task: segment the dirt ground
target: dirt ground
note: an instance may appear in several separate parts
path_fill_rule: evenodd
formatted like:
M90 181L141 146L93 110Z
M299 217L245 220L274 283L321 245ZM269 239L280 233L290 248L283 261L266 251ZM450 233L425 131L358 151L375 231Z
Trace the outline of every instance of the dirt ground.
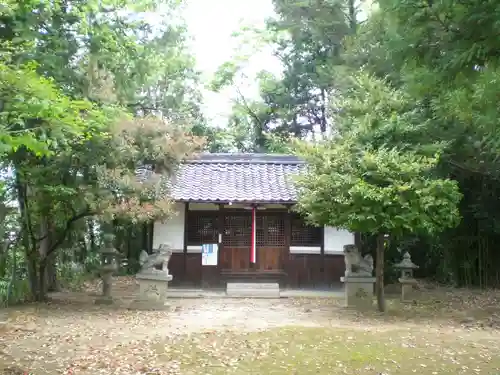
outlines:
M182 374L182 357L187 356L184 362L192 361L189 346L182 346L182 340L214 334L220 338L227 332L242 334L298 327L302 329L335 329L386 335L395 332L404 332L438 339L460 337L464 342L485 343L491 348L500 348L500 335L499 300L497 294L443 293L434 298L407 305L390 302L387 314L376 313L375 309L363 312L343 309L338 300L320 298L314 299L182 299L170 300L166 311L140 311L128 309L135 288L129 280L121 280L115 295L120 298L114 306L95 306L91 289L80 293L61 293L54 295L51 303L42 305L29 305L6 309L2 312L4 323L0 325L0 374L14 374ZM157 349L160 342L162 347L174 345L184 348L177 360L162 361Z

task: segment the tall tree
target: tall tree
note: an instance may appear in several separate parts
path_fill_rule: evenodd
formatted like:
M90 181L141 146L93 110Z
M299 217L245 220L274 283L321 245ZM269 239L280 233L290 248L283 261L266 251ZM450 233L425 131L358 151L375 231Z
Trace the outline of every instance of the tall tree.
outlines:
M75 226L85 217L98 218L102 222L125 218L127 222L146 222L168 214L170 201L161 178L153 178L139 185L135 178L136 169L146 163L168 176L178 161L187 156L202 143L189 133L194 121L203 121L198 110L197 73L185 47L183 27L170 27L161 22L153 25L145 21L143 9L156 9L156 3L56 1L53 5L28 2L8 3L0 15L5 26L0 37L4 43L2 51L2 83L18 83L2 87L2 126L0 134L4 165L11 168L14 178L10 181L20 208L21 241L27 257L32 293L37 300L45 298L47 290L47 269L54 264L56 251L63 245L74 247L67 239L80 242L86 237L71 235L76 229L86 231L95 246L95 221L89 221L90 226Z
M414 120L409 122L406 131L413 135L405 141L418 145L442 144L443 148L439 169L442 176L452 177L457 181L464 196L460 206L463 219L457 229L425 240L426 246L421 242L416 250L428 247L427 254L421 258L424 263L431 259L433 263L441 268L436 271L458 283L473 283L481 286L498 282L497 266L499 259L494 245L499 239L498 213L499 207L495 197L499 187L498 166L498 151L500 143L500 134L498 130L498 107L493 98L498 75L498 56L493 52L498 46L498 41L490 36L498 34L498 25L495 21L499 5L495 2L472 1L465 4L455 1L431 2L380 0L379 8L358 31L358 35L349 43L345 58L356 68L360 68L385 78L389 84L398 87L410 98ZM396 146L403 140L386 138L388 144Z
M262 90L263 101L270 107L270 121L285 129L297 137L313 131L325 133L329 127L328 104L330 96L336 88L335 77L332 73L332 68L342 63L341 54L345 37L353 33L356 27L356 6L353 0L343 1L333 0L311 1L292 1L274 0L277 17L268 21L268 29L275 37L274 41L277 47L275 53L284 66L283 76L264 86Z
M309 167L306 175L299 178L300 195L298 207L314 224L333 226L376 236L376 288L379 311L385 311L384 287L384 270L385 236L399 239L408 234L434 234L457 225L459 220L458 205L461 198L456 181L437 177L436 172L439 156L430 157L416 151L403 142L399 142L399 146L386 146L378 140L376 134L386 129L411 127L412 116L407 116L402 100L406 98L395 90L381 89L384 83L366 85L375 79L368 77L360 77L352 91L358 94L344 100L338 120L347 122L351 125L342 135L318 144L300 143L301 152L308 162Z
M273 48L274 55L282 66L281 74L277 75L267 71L259 72L257 79L259 84L260 98L251 100L238 94L238 104L229 125L240 126L243 118L248 128L252 129L250 141L254 143L254 149L263 150L267 149L268 135L272 134L282 139L324 134L331 129L329 110L330 97L338 85L335 72L337 66L342 63L342 46L346 37L355 31L357 6L353 0L337 1L339 0L303 1L274 0L276 16L268 19L265 30L252 31L253 38L263 41ZM228 84L235 86L236 82L235 75L242 70L244 64L240 56L231 61L223 64L217 73L215 89Z

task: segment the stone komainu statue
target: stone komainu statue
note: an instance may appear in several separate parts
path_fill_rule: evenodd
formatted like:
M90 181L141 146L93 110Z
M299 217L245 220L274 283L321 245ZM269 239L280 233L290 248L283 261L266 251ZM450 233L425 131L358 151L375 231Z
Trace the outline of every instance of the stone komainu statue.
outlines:
M141 266L140 273L164 273L168 274L168 263L172 254L172 250L167 245L161 244L158 250L154 250L153 254L148 254L146 251L142 250L139 258L139 262Z
M372 276L373 268L373 257L369 254L364 257L362 257L358 249L355 245L350 244L344 246L344 254L346 270L345 271L345 276Z

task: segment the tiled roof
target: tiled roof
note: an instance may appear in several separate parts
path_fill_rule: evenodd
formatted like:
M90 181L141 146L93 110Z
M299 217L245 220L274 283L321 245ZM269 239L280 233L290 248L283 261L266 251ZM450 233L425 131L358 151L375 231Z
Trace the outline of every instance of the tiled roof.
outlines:
M180 201L213 202L261 202L292 203L297 201L297 195L292 176L298 174L305 164L298 157L290 155L256 154L202 154L181 164L177 172L169 185L170 194L173 199Z

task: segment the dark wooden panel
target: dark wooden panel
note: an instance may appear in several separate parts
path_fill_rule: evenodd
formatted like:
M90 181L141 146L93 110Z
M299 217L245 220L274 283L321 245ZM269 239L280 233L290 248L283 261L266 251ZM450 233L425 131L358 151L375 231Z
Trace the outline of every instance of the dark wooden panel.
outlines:
M252 270L249 260L249 249L235 248L225 248L221 254L219 267L201 265L201 254L186 254L186 272L184 272L184 266L183 254L177 253L173 254L169 264L169 270L174 278L172 282L174 286L180 283L187 285L201 285L213 287L218 286L221 282L221 271L247 272ZM285 284L290 287L313 287L336 286L340 284L340 278L344 273L345 268L343 255L325 255L323 262L319 254L310 255L291 254L282 261L281 269L287 274ZM280 266L276 264L279 260L279 253L283 260L285 249L273 248L260 248L258 250L257 267L254 273L280 271ZM270 264L272 268L265 269L265 264Z
M237 247L235 248L230 248L226 246L222 249L220 257L220 269L230 269L235 271L240 270L252 269L256 268L260 270L282 270L284 266L285 248L268 246L270 247L257 247L257 263L255 267L250 263L250 248Z
M267 247L257 247L257 266L259 270L282 270L284 267L285 248L281 247L265 246Z
M220 269L231 269L231 249L226 246L222 246L219 252L219 258L218 260Z
M173 253L169 261L168 268L170 273L173 277L171 284L176 285L184 281L185 277L184 266L184 253Z
M250 269L250 247L236 247L236 248L225 246L222 250L220 258L221 260L221 268L224 269L239 270Z
M220 286L221 278L221 274L220 270L218 266L202 266L202 286L205 287L216 287Z
M285 271L287 272L288 276L288 285L292 287L297 287L314 286L313 276L315 273L315 267L319 272L320 259L320 255L310 255L294 254L290 254L286 263Z
M344 277L345 269L344 255L325 255L325 270L326 280L329 284L336 285L341 284L340 279L343 275Z
M195 285L201 285L202 273L201 256L201 252L196 254L186 254L186 275L185 282Z
M291 287L304 287L329 286L338 285L340 282L340 278L343 274L345 269L343 255L324 255L324 262L320 254L290 254L285 263L285 270L288 275L288 280L287 284Z

